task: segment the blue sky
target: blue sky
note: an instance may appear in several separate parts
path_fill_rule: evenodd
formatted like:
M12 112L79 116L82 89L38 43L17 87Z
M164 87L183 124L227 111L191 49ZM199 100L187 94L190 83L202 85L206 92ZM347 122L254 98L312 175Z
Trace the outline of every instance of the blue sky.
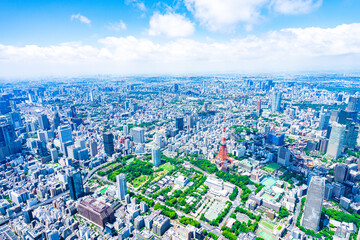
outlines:
M23 69L21 77L29 76L107 74L130 74L218 72L234 72L255 71L260 72L281 71L325 71L331 69L341 71L358 71L360 28L360 1L356 0L178 0L157 1L127 0L40 1L0 0L0 77L18 77L18 67ZM289 50L293 53L288 55Z

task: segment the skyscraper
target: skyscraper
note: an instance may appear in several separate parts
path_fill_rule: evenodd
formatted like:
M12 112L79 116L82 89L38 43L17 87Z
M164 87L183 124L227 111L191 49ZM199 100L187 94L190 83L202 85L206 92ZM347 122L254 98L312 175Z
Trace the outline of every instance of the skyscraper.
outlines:
M50 124L48 118L46 114L41 114L38 118L40 129L45 130L49 130L50 128Z
M332 185L327 183L325 186L324 196L324 200L331 200L333 193L333 187Z
M360 127L356 126L355 122L353 122L351 118L346 119L348 120L346 124L346 130L345 141L344 143L348 148L353 149L355 148L357 141L357 140L359 133L359 128Z
M302 219L301 224L304 228L316 231L318 230L321 215L323 199L324 199L325 185L325 179L317 176L313 176L311 179L309 186L307 197L305 204L304 213Z
M122 200L124 200L127 193L126 176L125 174L119 174L119 176L118 174L116 178L117 184L117 196Z
M4 124L0 125L0 159L6 158L5 157L18 152L21 151L21 143L20 141L16 141L16 135L14 127L12 124Z
M334 159L337 159L340 155L342 151L343 146L345 137L345 125L342 125L337 123L333 123L327 150L327 156L328 156Z
M330 114L328 113L323 113L320 115L319 130L327 130L329 125L330 118Z
M177 118L176 119L175 125L176 129L178 129L180 131L184 129L184 119L181 117L179 117Z
M114 137L112 133L108 132L103 134L104 148L105 153L110 156L114 154Z
M84 191L83 186L82 177L80 172L75 172L77 173L71 174L68 178L68 184L70 192L70 196L72 200L76 200L84 195Z
M153 147L152 152L152 161L154 166L158 167L161 163L161 154L160 149L157 145L156 147Z
M52 161L55 162L59 161L58 160L58 156L57 149L56 148L52 148L50 151Z
M194 128L195 124L195 121L193 116L192 115L188 115L187 118L187 123L188 129L193 128Z
M70 109L71 113L70 116L73 117L77 117L76 109L75 106L71 106Z
M179 87L178 84L175 83L173 86L173 92L176 93L179 91Z
M288 166L289 164L290 156L290 152L287 148L283 147L280 147L278 151L278 156L277 163L284 166Z
M12 125L16 128L18 128L22 126L22 121L21 116L19 112L11 112L10 115L10 120Z
M271 98L271 109L272 113L279 112L281 111L281 106L282 94L278 92L274 92Z
M133 138L133 141L137 143L145 143L144 132L144 128L138 127L136 127L131 129L131 134Z
M93 157L97 155L98 152L97 145L96 141L92 140L94 141L91 141L90 146L90 151L92 157L93 155Z
M54 123L54 127L57 128L58 128L61 122L61 120L58 112L56 111L54 115L54 120L53 118Z
M26 208L22 210L23 216L24 217L24 221L26 224L30 224L33 219L32 210L30 208Z
M319 151L323 153L325 153L327 150L327 148L329 140L327 139L320 139L319 146Z
M344 182L347 178L349 169L347 165L342 163L340 163L336 165L334 171L334 177L336 181L340 182Z
M127 135L129 134L129 129L128 125L124 125L123 130L124 134Z
M59 134L59 137L61 145L61 151L65 152L65 149L63 145L65 142L69 142L73 143L72 132L70 125L66 125L64 126L59 126L58 130Z
M350 97L349 100L348 105L346 110L349 111L355 112L359 112L360 110L360 98L358 97Z

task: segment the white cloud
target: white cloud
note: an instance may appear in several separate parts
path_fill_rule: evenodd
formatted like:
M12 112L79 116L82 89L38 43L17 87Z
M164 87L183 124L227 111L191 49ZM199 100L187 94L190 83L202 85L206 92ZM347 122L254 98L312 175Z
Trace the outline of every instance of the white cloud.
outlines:
M72 22L73 20L77 20L81 22L82 23L88 24L89 25L91 24L91 20L84 16L80 14L73 14L71 17Z
M109 23L109 25L107 27L108 29L117 31L126 30L127 28L126 24L121 20L119 22L113 23Z
M211 41L201 42L183 38L170 41L160 44L144 38L126 37L110 37L99 39L100 47L85 45L77 42L45 47L34 45L28 45L21 47L0 44L0 77L22 77L51 75L96 74L137 74L168 73L221 72L225 73L293 71L322 70L358 70L360 66L360 23L338 25L337 27L324 29L315 27L309 28L292 28L269 32L261 36L250 35L246 37L222 42Z
M130 4L136 7L140 10L142 11L146 11L147 9L143 1L139 0L125 0L125 3L129 5Z
M322 4L322 0L272 0L271 5L271 6L274 10L275 11L282 14L305 14L315 10L319 8Z
M317 9L321 6L323 0L184 0L188 10L192 12L196 19L198 19L202 25L213 31L217 31L219 30L226 31L233 30L236 25L240 23L244 23L246 29L262 20L263 18L267 17L264 13L267 8L281 14L305 14Z
M261 13L261 8L265 6L268 2L268 0L202 0L185 0L185 4L189 11L191 11L194 15L200 22L211 30L222 30L231 28L234 25L241 22L244 23L255 23L259 20Z
M158 14L160 13L156 13L151 17L150 22L150 24L149 35L154 36L163 35L169 37L186 37L192 35L194 32L194 25L192 22L182 15L173 13L168 13L164 15Z

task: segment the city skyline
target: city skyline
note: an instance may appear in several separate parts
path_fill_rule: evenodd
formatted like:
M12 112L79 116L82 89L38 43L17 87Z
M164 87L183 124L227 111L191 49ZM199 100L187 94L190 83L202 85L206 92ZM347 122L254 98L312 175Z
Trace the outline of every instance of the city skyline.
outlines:
M360 38L360 24L356 14L360 8L360 3L354 0L334 1L297 0L221 1L186 0L182 1L154 1L126 0L101 2L93 1L66 1L61 3L54 1L29 1L21 3L12 1L1 1L0 6L0 27L3 33L0 37L0 77L6 79L61 76L86 76L100 74L130 75L149 74L243 73L268 73L309 71L356 72L359 66Z

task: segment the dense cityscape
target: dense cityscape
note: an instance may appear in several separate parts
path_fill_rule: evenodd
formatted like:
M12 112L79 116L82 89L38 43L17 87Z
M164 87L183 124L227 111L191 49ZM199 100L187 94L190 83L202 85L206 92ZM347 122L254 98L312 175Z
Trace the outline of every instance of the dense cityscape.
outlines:
M360 86L357 75L315 74L311 75L240 75L125 77L81 78L66 80L7 82L1 83L0 168L0 239L48 240L101 239L171 239L175 240L196 239L264 240L277 239L335 239L340 240L359 239L360 214L360 161L359 136Z

